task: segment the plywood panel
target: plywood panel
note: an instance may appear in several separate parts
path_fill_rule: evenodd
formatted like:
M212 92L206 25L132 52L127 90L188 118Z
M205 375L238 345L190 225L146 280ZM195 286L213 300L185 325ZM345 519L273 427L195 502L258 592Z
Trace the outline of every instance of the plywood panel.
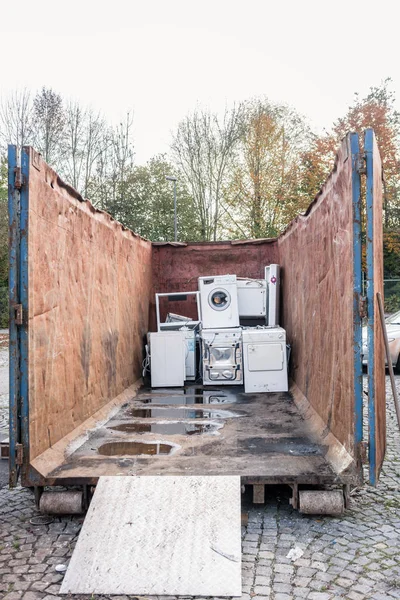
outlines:
M227 596L241 596L241 558L240 477L124 477L116 476L100 478L61 589L61 593L84 594Z
M306 214L295 219L284 234L278 239L283 301L283 325L287 330L288 341L292 346L292 376L297 385L326 424L327 432L331 431L352 455L354 444L353 301L353 225L352 202L352 169L349 138L344 138L338 153L333 172Z
M148 311L151 289L151 244L123 228L108 215L82 200L74 190L63 183L52 169L43 162L32 164L33 150L29 149L30 156L29 187L29 378L30 454L31 460L63 437L139 378L142 358L142 339L148 327Z

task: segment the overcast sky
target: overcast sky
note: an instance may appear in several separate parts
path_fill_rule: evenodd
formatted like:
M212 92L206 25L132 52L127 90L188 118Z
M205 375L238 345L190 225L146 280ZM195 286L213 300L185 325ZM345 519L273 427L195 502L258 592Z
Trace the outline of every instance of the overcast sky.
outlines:
M400 102L399 45L400 2L384 0L376 1L248 0L164 0L43 0L4 0L0 3L1 93L24 86L35 90L44 85L103 112L114 123L129 109L134 111L134 131L137 162L143 162L154 154L167 150L171 132L186 113L201 104L220 111L227 104L257 95L265 95L274 101L289 103L306 116L315 129L329 128L333 120L343 114L357 91L363 94L390 75Z

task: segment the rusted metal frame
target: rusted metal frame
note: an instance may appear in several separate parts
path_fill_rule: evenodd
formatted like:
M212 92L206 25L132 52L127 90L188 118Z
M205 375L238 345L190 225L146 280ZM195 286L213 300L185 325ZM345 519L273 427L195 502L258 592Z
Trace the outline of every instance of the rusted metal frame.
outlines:
M375 342L374 338L375 320L375 301L373 241L374 237L374 189L373 166L373 147L374 137L372 128L365 131L364 146L366 165L366 207L367 223L366 230L367 288L367 310L368 314L367 329L368 359L368 410L369 432L369 480L370 484L375 486L377 482L376 441L376 416L375 379L374 375L375 369Z
M21 169L23 185L20 194L20 244L19 271L20 303L22 306L23 315L22 324L19 328L20 344L20 385L21 407L21 441L23 448L23 462L22 471L26 469L29 463L29 416L28 355L29 346L28 333L28 306L29 292L28 283L29 279L28 270L28 234L29 212L29 179L30 157L29 147L23 147L21 155Z
M11 144L8 148L8 203L9 225L9 383L9 445L9 486L14 487L17 483L19 472L19 467L17 463L17 446L20 442L20 383L19 378L20 364L19 334L16 316L16 308L19 304L19 261L20 239L20 191L16 184L16 177L18 176L19 162L17 147Z
M361 227L361 193L359 137L357 133L352 133L350 139L352 163L352 192L353 214L353 328L353 347L354 369L354 401L355 445L357 449L361 443L363 436L363 384L362 361L362 315L360 309L362 305L362 250Z

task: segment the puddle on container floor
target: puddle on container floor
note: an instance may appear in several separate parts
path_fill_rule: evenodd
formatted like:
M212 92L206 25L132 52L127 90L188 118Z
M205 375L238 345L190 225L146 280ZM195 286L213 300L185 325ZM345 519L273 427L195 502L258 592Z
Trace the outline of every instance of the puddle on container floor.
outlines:
M166 455L170 454L174 447L173 445L162 443L126 442L109 442L102 445L98 448L98 453L107 456L115 456L132 455L136 456L143 455Z
M129 408L126 412L127 415L137 418L159 418L166 419L164 418L195 419L223 419L235 416L240 416L231 412L223 410L219 411L215 410L200 409L172 408L168 411L168 407L150 408L140 409L142 408Z
M133 433L153 433L165 435L198 435L204 433L210 433L215 431L220 427L216 424L205 424L181 422L142 423L128 423L110 427L111 430Z
M159 394L138 396L138 400L139 400L146 404L169 405L176 405L211 404L228 404L237 402L237 394L228 391L226 392L222 392L218 390L205 390L194 388L191 390L185 390L185 393L180 394L176 393L172 393L169 395Z

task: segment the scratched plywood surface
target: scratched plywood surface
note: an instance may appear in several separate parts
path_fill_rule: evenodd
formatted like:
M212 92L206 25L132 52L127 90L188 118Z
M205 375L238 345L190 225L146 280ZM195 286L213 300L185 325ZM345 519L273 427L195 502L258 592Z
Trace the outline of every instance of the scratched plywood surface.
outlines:
M240 511L240 477L126 477L101 477L98 484L61 588L61 594L176 595L207 596L241 596L241 534Z
M385 379L385 352L382 328L379 316L379 309L377 299L378 291L384 298L383 285L383 232L382 215L383 205L382 164L376 138L374 134L373 141L373 244L374 278L374 313L375 317L374 336L374 357L375 369L373 374L375 393L376 450L377 479L379 474L386 450L386 402Z
M354 442L353 337L353 226L352 203L352 169L349 139L345 137L338 152L334 169L321 191L304 216L297 217L278 241L280 259L283 302L283 325L287 330L287 337L292 346L292 377L302 392L332 432L352 455Z
M142 338L148 327L148 310L151 288L151 244L123 228L104 212L96 210L89 202L82 201L77 193L62 182L53 170L42 161L38 169L32 164L33 150L30 148L29 206L29 372L30 458L33 459L68 433L139 378L142 355Z

